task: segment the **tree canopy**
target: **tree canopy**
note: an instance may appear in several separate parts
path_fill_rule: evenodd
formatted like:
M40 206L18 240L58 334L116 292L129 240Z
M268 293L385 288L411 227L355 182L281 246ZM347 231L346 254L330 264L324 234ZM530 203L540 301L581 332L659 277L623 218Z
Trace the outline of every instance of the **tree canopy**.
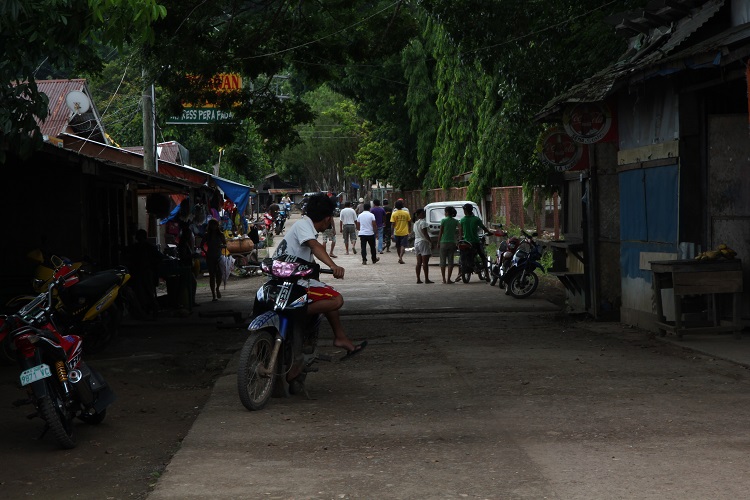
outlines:
M48 116L48 101L45 95L39 92L35 82L35 75L41 65L46 63L57 68L76 72L101 70L103 62L101 47L121 48L126 44L148 45L154 42L153 24L167 15L166 8L155 0L89 0L85 2L66 0L26 1L20 0L6 0L0 3L0 46L3 50L0 63L0 164L4 162L7 151L26 157L42 142L36 122L36 118L43 120Z
M239 177L251 179L270 168L285 172L305 187L338 190L354 179L364 184L375 179L403 188L451 188L458 173L473 171L469 193L476 200L490 185L544 184L550 172L533 154L542 128L532 118L550 99L587 76L615 61L626 46L602 20L612 13L642 6L646 0L614 0L604 3L593 0L375 0L321 0L314 2L216 0L212 2L169 0L91 0L87 3L51 0L42 8L37 3L9 0L0 6L0 39L10 57L0 64L3 104L1 154L12 147L26 151L31 145L8 140L16 134L28 136L35 117L44 118L47 104L34 85L34 70L45 58L57 65L96 74L112 101L116 118L110 128L123 140L139 140L135 103L143 75L156 85L159 123L163 140L181 140L200 164L209 165L222 147L224 160ZM198 130L164 125L163 117L178 114L184 102L201 103L208 99L235 112L239 126L214 126ZM207 84L220 73L239 73L249 83L241 90L214 95ZM311 135L326 128L353 139L337 143ZM284 75L284 99L277 95L278 75ZM118 48L117 56L108 59L102 47ZM29 47L20 47L19 40L30 40ZM117 104L118 94L131 96Z

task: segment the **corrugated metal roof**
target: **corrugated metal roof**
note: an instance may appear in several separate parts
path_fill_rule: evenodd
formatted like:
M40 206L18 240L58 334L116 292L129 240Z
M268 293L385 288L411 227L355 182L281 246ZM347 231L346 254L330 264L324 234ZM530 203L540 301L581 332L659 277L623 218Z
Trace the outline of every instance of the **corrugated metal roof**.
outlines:
M169 141L157 144L157 153L160 161L166 161L181 165L185 165L189 164L189 153L186 148L176 141ZM124 147L123 149L140 154L143 154L144 150L144 146L132 146L130 147Z
M39 123L40 129L43 135L51 137L57 137L61 134L67 131L70 119L71 113L66 104L65 98L70 91L84 91L85 85L85 79L74 79L72 80L40 80L36 82L39 90L48 96L49 102L49 114L47 118L44 122Z
M679 71L695 66L685 61L697 56L720 52L722 48L747 38L748 26L731 29L709 39L678 51L693 34L719 11L724 4L725 0L712 0L702 5L700 9L667 27L653 30L648 40L642 35L633 38L631 45L638 48L632 48L616 63L571 88L565 93L551 100L536 117L537 121L558 112L564 104L576 102L595 102L603 100L609 95L625 84ZM638 47L638 42L645 42L645 45Z
M66 132L107 144L103 127L99 119L85 79L70 79L68 80L40 80L36 81L39 91L44 93L49 98L49 114L43 123L38 121L41 133L45 136L56 138ZM73 115L67 106L65 98L72 91L81 91L89 98L91 105L88 111L79 115Z

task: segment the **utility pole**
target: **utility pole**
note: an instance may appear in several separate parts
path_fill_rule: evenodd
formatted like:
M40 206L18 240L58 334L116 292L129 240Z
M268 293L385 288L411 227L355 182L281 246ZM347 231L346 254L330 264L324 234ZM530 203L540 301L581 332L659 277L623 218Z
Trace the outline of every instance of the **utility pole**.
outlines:
M156 155L154 122L153 84L145 67L142 71L143 85L142 105L143 113L143 136L144 158L144 170L151 172L156 172Z

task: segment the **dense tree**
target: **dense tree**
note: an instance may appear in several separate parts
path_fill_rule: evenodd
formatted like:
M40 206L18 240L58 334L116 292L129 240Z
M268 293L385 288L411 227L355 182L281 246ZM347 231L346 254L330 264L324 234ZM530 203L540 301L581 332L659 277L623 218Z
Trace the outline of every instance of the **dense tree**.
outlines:
M47 0L43 2L33 2L18 0L4 0L0 5L0 45L2 52L0 63L0 164L4 162L7 151L26 157L42 142L35 119L45 120L49 111L47 97L38 91L34 76L43 63L59 68L79 71L102 69L101 45L119 48L128 43L147 45L155 41L151 23L166 16L166 9L155 0L89 0L85 2L65 0Z
M344 191L350 180L361 179L362 172L351 167L361 143L367 136L368 124L358 116L355 103L333 91L327 86L323 85L314 91L306 94L303 99L310 106L316 117L312 123L296 127L302 142L289 148L280 156L276 171L286 178L294 181L307 190L329 190L335 192Z

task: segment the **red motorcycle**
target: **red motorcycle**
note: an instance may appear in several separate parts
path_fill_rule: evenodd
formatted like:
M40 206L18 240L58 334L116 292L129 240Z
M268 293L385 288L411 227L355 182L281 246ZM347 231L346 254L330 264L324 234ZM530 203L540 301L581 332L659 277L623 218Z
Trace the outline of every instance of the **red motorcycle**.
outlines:
M51 281L47 289L14 314L0 317L0 342L9 341L21 371L20 384L27 392L27 398L16 402L16 406L31 404L37 411L30 416L37 416L46 421L42 436L50 429L60 447L67 449L75 447L74 430L74 421L76 417L88 424L98 424L105 418L107 408L115 399L115 395L101 375L83 361L83 341L78 335L62 335L57 326L58 321L54 298L76 271L74 270Z

